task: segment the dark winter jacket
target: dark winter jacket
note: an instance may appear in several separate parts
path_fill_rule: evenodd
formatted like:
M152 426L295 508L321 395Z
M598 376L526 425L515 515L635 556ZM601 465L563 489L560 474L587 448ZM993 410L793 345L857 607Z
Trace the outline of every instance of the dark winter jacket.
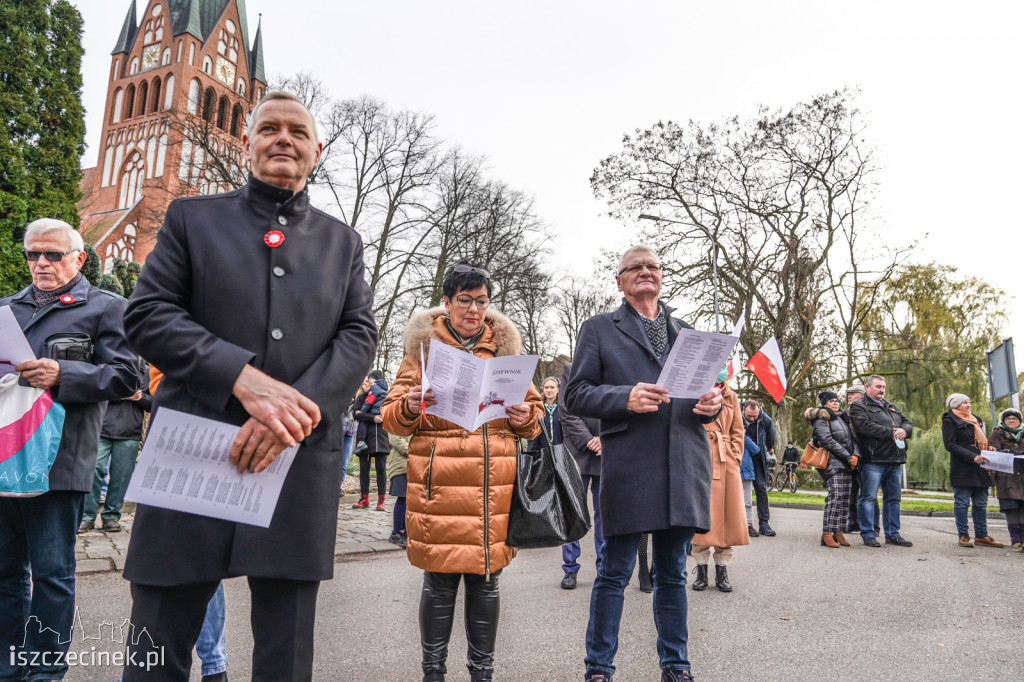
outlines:
M1015 500L1024 503L1024 459L1014 459L1014 473L990 472L997 488L997 496L1001 501L1001 508L1009 509L1021 506L1020 504L1012 505L1004 505L1001 500ZM1024 455L1024 438L1016 440L1002 426L996 426L989 436L989 445L998 451Z
M91 357L86 360L60 359L60 383L49 390L53 399L65 408L65 417L59 449L49 473L49 490L90 491L94 477L100 430L107 401L117 401L136 392L141 382L135 362L137 356L129 347L122 323L126 302L124 298L92 286L84 277L68 292L69 303L59 299L37 310L31 285L13 295L0 300L0 306L9 305L37 358L50 358L50 342L65 339L92 343Z
M145 413L150 412L152 405L152 398L147 381L141 381L141 397L137 401L125 399L109 402L101 428L100 437L112 440L141 440L143 424ZM140 377L149 377L149 367L141 358L138 363Z
M360 431L361 440L365 441L367 449L363 454L373 453L386 455L390 453L391 447L388 435L381 424L375 421L374 417L380 415L380 408L388 394L389 387L386 381L379 379L372 385L364 399L361 407L355 414L355 419L362 423Z
M553 412L549 414L546 408L546 404L539 421L541 432L537 438L530 442L530 449L538 449L554 445L562 444L564 436L561 421L561 411L556 402L556 408Z
M950 452L950 482L953 487L988 487L993 484L988 471L974 461L975 457L982 453L975 445L975 433L974 426L965 422L948 410L942 417L942 431L944 447Z
M902 413L896 405L883 400L880 404L869 398L865 397L850 405L848 413L852 429L865 462L880 464L901 464L907 461L907 448L898 448L892 433L895 428L903 428L907 434L907 441L911 438L913 425Z
M761 466L767 471L767 460L769 452L774 448L776 437L773 421L760 407L759 417L752 421L748 421L742 408L746 405L745 401L741 406L741 411L746 434L758 445L760 452L753 455L754 460L761 462Z
M837 414L831 413L826 407L809 408L805 413L805 418L813 427L812 443L816 446L826 448L830 454L828 464L821 472L825 479L839 471L851 471L850 458L854 456L860 457L860 450L855 440L845 412L841 411Z
M596 477L601 475L601 457L595 452L589 449L587 445L600 431L600 421L589 417L578 417L569 413L564 406L564 391L558 393L559 415L563 436L563 442L574 458L580 470L581 476L587 476ZM572 366L570 362L563 367L562 380L561 385L567 387Z
M690 326L673 317L667 319L668 346L661 358L655 353L643 324L632 307L625 303L614 312L593 317L582 324L565 397L566 408L576 415L600 419L602 482L600 494L603 529L605 537L685 526L706 533L710 527L711 458L707 432L703 425L714 421L718 415L701 416L693 412L697 400L674 398L651 413L634 413L627 409L628 395L637 382L656 383L670 346L677 341L679 330Z

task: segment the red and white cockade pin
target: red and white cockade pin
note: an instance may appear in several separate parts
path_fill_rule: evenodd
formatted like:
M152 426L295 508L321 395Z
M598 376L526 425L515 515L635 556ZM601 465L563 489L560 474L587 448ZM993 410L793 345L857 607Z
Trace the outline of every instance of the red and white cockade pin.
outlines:
M69 304L74 303L75 299L71 294L65 294L60 297L60 301L65 304Z
M264 239L265 243L271 248L275 248L281 245L285 239L283 233L277 230L266 232Z

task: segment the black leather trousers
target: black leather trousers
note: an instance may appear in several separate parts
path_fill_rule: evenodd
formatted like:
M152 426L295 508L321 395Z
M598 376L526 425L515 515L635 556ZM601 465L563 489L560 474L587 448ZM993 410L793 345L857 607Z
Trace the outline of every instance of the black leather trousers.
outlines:
M494 652L500 605L498 582L500 570L491 574L490 580L485 580L483 575L471 574L424 572L419 614L424 680L432 682L444 680L448 646L452 630L456 598L460 581L465 582L465 625L468 644L467 665L473 682L489 682L492 678Z

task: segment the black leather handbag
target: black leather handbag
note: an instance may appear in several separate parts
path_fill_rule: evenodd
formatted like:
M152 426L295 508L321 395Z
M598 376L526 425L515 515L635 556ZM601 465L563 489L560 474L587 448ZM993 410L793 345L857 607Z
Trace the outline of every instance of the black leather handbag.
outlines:
M586 535L591 526L590 516L579 468L563 444L527 451L517 439L517 469L510 511L506 544L519 548L555 547L576 541Z

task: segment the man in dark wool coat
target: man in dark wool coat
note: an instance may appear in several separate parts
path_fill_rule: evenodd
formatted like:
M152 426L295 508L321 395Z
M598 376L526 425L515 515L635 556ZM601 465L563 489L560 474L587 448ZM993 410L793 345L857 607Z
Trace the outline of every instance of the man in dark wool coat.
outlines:
M146 628L124 670L124 681L189 680L192 647L199 635L208 601L222 579L247 575L252 599L251 623L254 641L252 680L312 680L315 611L319 581L333 577L338 478L343 440L340 416L371 365L377 336L364 270L362 240L354 230L310 206L305 182L322 151L311 114L292 94L269 92L253 110L242 144L252 172L247 185L231 193L178 199L171 204L125 315L126 332L136 350L165 373L154 404L242 426L228 457L237 469L257 476L287 447L300 444L268 529L142 505L138 509L123 576L132 582L132 623L137 633ZM153 650L161 654L162 665L147 671L139 665Z
M592 594L586 640L586 680L608 682L612 679L625 588L634 569L639 540L645 531L653 535L655 624L658 632L657 644L663 681L692 680L687 652L686 558L693 534L707 532L710 526L711 457L704 424L715 420L723 402L717 387L697 400L669 399L668 389L655 383L684 322L671 317L672 309L659 300L663 278L658 257L651 247L637 246L626 251L619 264L616 281L625 298L619 310L591 318L582 325L564 401L570 413L599 419L602 460L600 503L605 543Z

